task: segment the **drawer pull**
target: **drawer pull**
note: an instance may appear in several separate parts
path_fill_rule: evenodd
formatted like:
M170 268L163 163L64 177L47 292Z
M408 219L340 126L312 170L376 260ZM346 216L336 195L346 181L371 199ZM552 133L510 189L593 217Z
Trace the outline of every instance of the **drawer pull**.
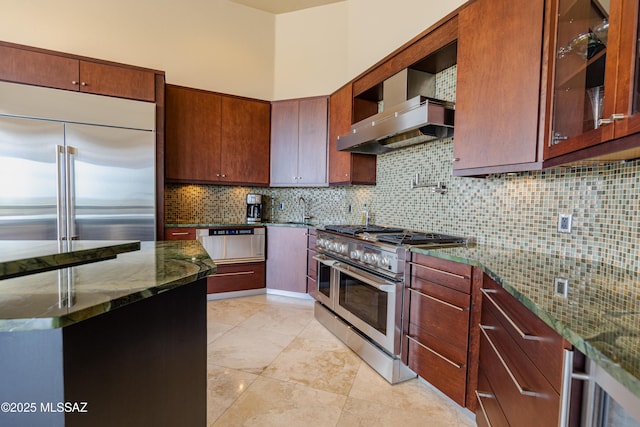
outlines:
M255 271L242 271L240 272L218 273L217 273L212 276L216 277L231 276L248 275L255 274Z
M522 330L508 315L489 294L498 292L495 290L480 289L483 294L492 304L516 331L522 339L529 340L542 340L542 338L527 333Z
M411 265L422 268L432 271L461 279L469 279L469 277L463 275L459 275L454 273L449 272L426 266L412 262L410 262Z
M187 232L172 232L171 235L174 236L179 236L188 235L191 233Z
M520 394L534 397L541 396L541 394L528 390L524 389L520 384L508 366L506 362L489 336L486 331L486 329L490 329L492 328L481 324L480 329L482 333L498 358L504 368L515 386L518 390Z
M460 369L465 365L460 365L452 361L446 357L426 346L418 341L414 338L408 335L407 334L407 338L422 347L440 358L453 366L458 369Z
M491 427L492 425L489 418L481 399L482 397L487 398L494 398L496 397L492 395L487 393L480 393L476 390L475 392L477 400L484 417L485 421L486 421L488 426Z
M412 288L409 288L409 291L413 292L419 295L444 305L459 311L467 311L467 309L452 304L437 298L421 292Z

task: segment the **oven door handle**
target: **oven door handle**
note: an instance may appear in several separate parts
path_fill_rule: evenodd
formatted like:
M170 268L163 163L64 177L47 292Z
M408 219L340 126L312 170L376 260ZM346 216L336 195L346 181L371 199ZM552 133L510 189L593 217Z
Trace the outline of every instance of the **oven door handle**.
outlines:
M338 262L337 260L329 258L325 256L319 255L314 255L312 258L317 261L323 264L331 267L332 266Z
M396 293L396 285L391 283L387 281L377 281L372 278L361 275L351 270L341 267L341 263L337 262L331 267L336 270L345 274L353 277L381 291L388 293Z

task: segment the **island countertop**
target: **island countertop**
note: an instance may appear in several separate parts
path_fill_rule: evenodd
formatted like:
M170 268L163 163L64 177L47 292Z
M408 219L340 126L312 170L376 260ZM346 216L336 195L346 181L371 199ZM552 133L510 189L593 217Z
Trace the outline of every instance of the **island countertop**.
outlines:
M428 250L413 249L416 252L477 266L541 319L635 395L640 397L640 292L640 274L613 266L607 263L528 251L481 246L465 248L452 248Z
M61 268L23 276L0 280L0 331L17 331L47 329L64 327L115 309L128 304L193 282L215 272L216 266L198 241L123 242L116 243L104 241L78 245L86 250L80 259L101 253L106 256L106 260L71 267L66 253L57 255ZM11 252L17 242L3 241L0 245L0 253L8 254L0 258L3 263L11 263ZM31 258L25 253L15 253L15 258L25 263L46 257L46 251L34 250ZM50 257L46 259L51 268L55 268L56 257L52 252ZM34 242L34 246L42 247L42 242ZM139 250L132 248L132 244L140 246ZM113 249L114 245L123 245L118 249ZM19 245L29 245L22 241Z

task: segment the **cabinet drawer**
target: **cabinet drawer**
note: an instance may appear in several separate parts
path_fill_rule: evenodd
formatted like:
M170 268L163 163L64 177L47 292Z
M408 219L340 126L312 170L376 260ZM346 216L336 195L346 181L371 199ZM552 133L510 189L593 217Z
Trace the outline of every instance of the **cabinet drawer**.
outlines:
M405 339L408 346L408 366L420 376L444 393L461 406L465 407L466 381L467 364L460 364L450 359L443 355L435 349L424 345L410 335ZM446 342L441 344L446 347ZM433 342L437 342L437 338Z
M451 341L440 337L432 335L428 330L423 329L417 325L410 323L408 329L408 337L427 347L457 365L461 366L466 365L468 356L466 342L464 346L459 346L450 342Z
M479 427L509 427L509 424L497 400L489 382L483 370L480 368L478 372L478 386L476 393L476 397L478 401L478 406L476 412L476 422Z
M265 262L257 262L255 263L230 264L224 265L218 265L216 274L207 277L207 287L208 293L216 293L265 288Z
M489 287L482 289L483 296L482 307L482 323L485 324L485 311L489 311L493 314L494 322L491 326L498 328L497 331L505 331L512 338L514 342L542 373L557 391L561 390L563 362L563 352L565 345L564 339L530 311L500 286L491 282Z
M178 228L165 228L165 240L196 240L196 232L195 228L187 228L180 227Z
M411 275L438 284L452 288L462 292L471 293L471 275L472 267L469 265L413 253L412 258Z
M481 327L480 340L480 366L489 380L492 389L510 424L525 427L532 427L557 425L560 407L560 396L531 362L507 334L506 338L512 342L503 342L504 337L489 333Z
M456 346L460 347L466 351L468 343L469 331L469 312L467 308L459 307L436 297L421 293L416 290L410 288L408 292L410 300L409 317L409 322L414 324L427 331L431 334L447 341Z

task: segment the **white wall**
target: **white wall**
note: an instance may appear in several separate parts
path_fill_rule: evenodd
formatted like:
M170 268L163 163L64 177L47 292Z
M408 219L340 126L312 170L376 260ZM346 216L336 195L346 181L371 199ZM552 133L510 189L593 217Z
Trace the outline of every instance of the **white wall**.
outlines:
M467 0L351 0L279 15L274 15L225 0L112 0L107 2L96 0L0 0L0 40L157 69L166 71L166 82L268 100L329 94L456 8Z
M275 16L225 0L112 0L108 1L90 0L0 0L0 40L146 67L166 71L166 82L182 85L270 100L273 92Z

